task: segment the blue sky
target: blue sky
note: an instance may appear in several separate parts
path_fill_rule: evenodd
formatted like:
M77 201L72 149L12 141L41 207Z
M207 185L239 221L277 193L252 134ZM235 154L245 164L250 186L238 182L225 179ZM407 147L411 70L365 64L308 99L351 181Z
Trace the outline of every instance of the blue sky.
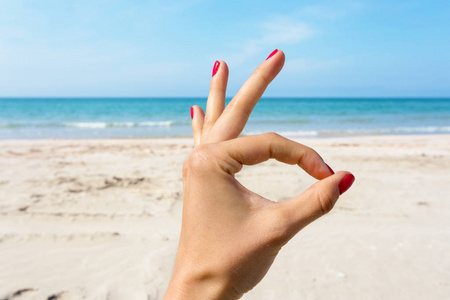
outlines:
M198 0L175 1L113 0L65 1L33 0L0 0L0 96L207 96L212 67L216 59L224 60L229 64L230 72L228 96L232 96L260 62L275 48L282 49L286 55L285 67L266 92L266 96L414 96L450 97L450 4L449 0L435 1L387 1L383 0L339 1L220 1Z

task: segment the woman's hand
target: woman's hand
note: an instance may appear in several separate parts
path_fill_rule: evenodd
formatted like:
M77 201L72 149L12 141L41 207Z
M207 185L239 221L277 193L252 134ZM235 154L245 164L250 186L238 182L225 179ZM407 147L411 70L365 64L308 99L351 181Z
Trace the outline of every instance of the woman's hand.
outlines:
M183 219L179 246L173 275L165 299L237 299L252 288L264 277L279 251L296 233L308 224L331 210L340 195L350 187L354 180L354 176L347 172L339 172L335 174L315 151L305 146L272 133L238 138L245 125L252 110L268 85L280 71L284 63L284 52L274 51L268 59L261 64L243 86L226 108L224 108L228 71L227 65L223 61L215 63L205 115L199 106L191 107L192 123L196 147L187 160L183 168L184 194ZM253 165L267 160L273 158L288 164L296 164L319 181L302 194L284 202L273 202L260 196L245 188L235 179L234 174L240 171L243 165Z

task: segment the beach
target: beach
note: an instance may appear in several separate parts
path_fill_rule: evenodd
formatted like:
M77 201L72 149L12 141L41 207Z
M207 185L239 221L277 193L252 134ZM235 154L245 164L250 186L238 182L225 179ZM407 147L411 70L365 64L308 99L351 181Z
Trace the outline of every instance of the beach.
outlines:
M193 147L191 138L173 138L0 140L0 299L162 299L172 271L180 231L183 193L181 168ZM342 196L329 214L305 228L283 248L266 276L256 288L245 295L242 299L446 299L450 293L450 234L450 134L429 135L372 135L318 138L308 137L295 139L317 150L334 170L350 170L357 179L352 188ZM270 160L260 165L244 168L236 177L247 187L271 200L283 201L300 193L315 181L297 167Z
M177 292L199 298L216 293L239 295L259 280L274 257L273 264L260 282L241 298L245 300L433 300L450 299L450 61L449 23L450 1L92 1L0 1L0 300L163 300L170 281L171 286L167 299ZM308 188L318 182L297 165L287 165L273 159L257 165L245 166L235 175L235 160L217 161L228 177L214 176L209 148L189 161L195 143L237 138L273 133L313 148L325 159L323 165L312 152L284 148L292 143L263 145L267 140L225 141L230 148L217 148L246 163L259 160L265 153L292 162L297 156L312 174L327 181L311 192ZM315 218L314 206L323 214L339 193L343 193L330 212L305 227L285 245L296 229ZM171 282L182 225L185 216L176 276ZM247 200L242 203L235 201L233 191ZM183 165L188 160L185 171L187 188L183 186ZM255 269L248 281L238 281ZM289 206L292 197L302 202Z

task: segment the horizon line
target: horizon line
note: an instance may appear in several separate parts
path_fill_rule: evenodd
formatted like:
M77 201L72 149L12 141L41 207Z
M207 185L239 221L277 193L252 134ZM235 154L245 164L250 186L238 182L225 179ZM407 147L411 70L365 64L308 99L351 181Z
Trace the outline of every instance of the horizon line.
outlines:
M203 98L207 99L209 96L0 96L0 99L122 99L126 98L131 99L195 99ZM272 99L276 98L287 99L301 99L305 98L312 99L425 99L423 98L432 99L450 99L450 95L448 96L272 96L262 97L259 99ZM231 99L234 97L226 97L226 99Z

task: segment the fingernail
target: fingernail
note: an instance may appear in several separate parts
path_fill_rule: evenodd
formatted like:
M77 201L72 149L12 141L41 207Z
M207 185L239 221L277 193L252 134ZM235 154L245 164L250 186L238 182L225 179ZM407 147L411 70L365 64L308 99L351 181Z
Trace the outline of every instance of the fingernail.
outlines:
M329 170L332 174L336 174L335 173L328 164L326 164Z
M278 49L276 49L265 59L267 60L277 53L278 51Z
M194 115L194 110L193 105L190 109L191 119L193 119Z
M341 195L349 189L352 185L355 180L355 179L354 175L350 174L347 174L340 182L338 187L339 189L340 195Z
M212 77L214 77L214 76L217 72L219 68L220 64L219 60L218 62L217 60L214 65L212 73Z

